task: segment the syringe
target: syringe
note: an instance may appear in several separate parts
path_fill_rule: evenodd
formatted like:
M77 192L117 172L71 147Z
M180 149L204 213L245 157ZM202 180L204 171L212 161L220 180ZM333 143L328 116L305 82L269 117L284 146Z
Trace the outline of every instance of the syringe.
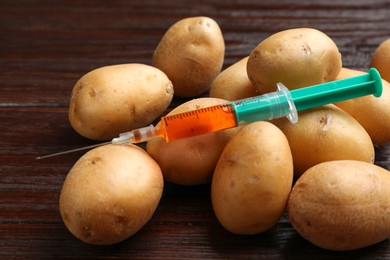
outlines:
M231 102L226 104L212 106L173 115L164 116L156 126L152 125L126 132L108 142L44 156L36 158L41 159L49 157L91 148L112 143L113 144L127 144L144 142L156 137L161 137L168 141L195 136L207 133L235 127L243 123L247 123L262 120L269 120L286 116L293 124L298 121L298 111L304 110L332 103L372 94L377 97L381 96L382 92L382 82L380 74L375 68L371 68L366 74L324 83L290 91L281 83L277 83L277 91L267 94Z

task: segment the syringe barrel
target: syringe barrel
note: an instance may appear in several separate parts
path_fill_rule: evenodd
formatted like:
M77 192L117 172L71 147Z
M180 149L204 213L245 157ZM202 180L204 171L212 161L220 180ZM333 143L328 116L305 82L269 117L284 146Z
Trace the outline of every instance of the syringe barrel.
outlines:
M297 118L297 112L288 89L282 84L278 83L277 85L278 91L251 98L236 101L231 104L236 114L236 119L238 123L245 122L252 122L262 120L268 120L282 117L287 116L292 123L296 123L298 119Z
M372 94L377 97L381 96L382 92L382 80L380 74L375 68L371 68L366 74L329 82L324 83L290 91L291 96L298 111L304 110L328 104L338 102L363 96Z

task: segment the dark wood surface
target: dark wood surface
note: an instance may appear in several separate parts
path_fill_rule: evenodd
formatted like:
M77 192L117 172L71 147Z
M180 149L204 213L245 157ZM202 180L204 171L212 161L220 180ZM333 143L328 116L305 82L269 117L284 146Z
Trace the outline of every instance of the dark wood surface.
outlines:
M226 45L225 67L245 56L262 40L271 34L285 29L297 27L312 27L322 30L336 42L343 56L344 67L364 70L368 68L371 55L378 44L390 37L390 2L385 0L307 1L284 0L280 1L220 0L174 1L164 0L108 1L0 0L0 259L21 258L75 257L184 259L189 258L222 258L226 259L271 258L352 258L381 259L390 259L390 241L386 240L376 245L360 250L348 252L334 252L321 249L302 239L292 228L285 214L274 228L262 234L251 236L239 236L228 233L220 226L213 213L210 200L210 185L184 187L167 183L161 202L152 220L139 232L128 240L113 246L93 246L82 243L70 234L62 222L58 207L58 198L64 178L72 166L83 153L76 153L43 160L34 160L38 156L95 143L77 135L68 123L67 113L70 91L81 76L95 68L107 65L136 62L150 64L153 51L163 34L171 24L182 18L202 15L214 18L219 24L224 34ZM390 145L376 148L376 163L390 170ZM185 100L175 99L172 107Z

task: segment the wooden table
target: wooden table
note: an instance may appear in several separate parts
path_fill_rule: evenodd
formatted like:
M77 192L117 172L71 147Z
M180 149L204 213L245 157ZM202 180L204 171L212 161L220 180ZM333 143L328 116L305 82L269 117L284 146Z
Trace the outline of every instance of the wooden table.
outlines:
M171 24L182 18L202 15L212 17L220 24L226 41L225 67L245 56L262 40L271 34L287 28L300 27L312 27L322 30L336 42L342 54L344 67L367 70L372 53L379 43L390 37L390 2L385 0L303 1L283 0L274 1L224 0L173 1L167 0L104 1L0 0L0 258L46 258L50 257L155 258L181 259L192 258L229 258L233 259L252 258L323 258L334 257L345 258L390 259L390 244L388 240L364 249L350 252L333 252L321 249L303 239L291 228L286 213L274 228L262 234L251 236L237 236L229 233L220 226L213 213L210 200L210 186L184 187L166 183L162 200L152 220L138 233L124 242L111 246L93 246L82 243L70 234L63 223L59 213L58 204L59 193L66 174L82 153L71 154L44 160L34 160L37 156L79 147L95 143L77 135L68 122L67 113L70 92L77 80L86 73L98 67L115 64L136 62L150 64L153 51L163 34ZM376 163L390 170L390 145L376 148ZM175 99L172 106L184 101Z

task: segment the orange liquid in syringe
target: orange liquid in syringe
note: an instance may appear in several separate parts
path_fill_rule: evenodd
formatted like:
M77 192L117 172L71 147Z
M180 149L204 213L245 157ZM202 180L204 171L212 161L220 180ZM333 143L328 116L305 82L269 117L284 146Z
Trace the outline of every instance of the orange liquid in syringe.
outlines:
M218 105L216 106L208 107L169 116L162 117L160 125L160 131L163 132L167 141L171 141L176 139L189 137L217 131L237 126L236 117L232 109L231 105Z

